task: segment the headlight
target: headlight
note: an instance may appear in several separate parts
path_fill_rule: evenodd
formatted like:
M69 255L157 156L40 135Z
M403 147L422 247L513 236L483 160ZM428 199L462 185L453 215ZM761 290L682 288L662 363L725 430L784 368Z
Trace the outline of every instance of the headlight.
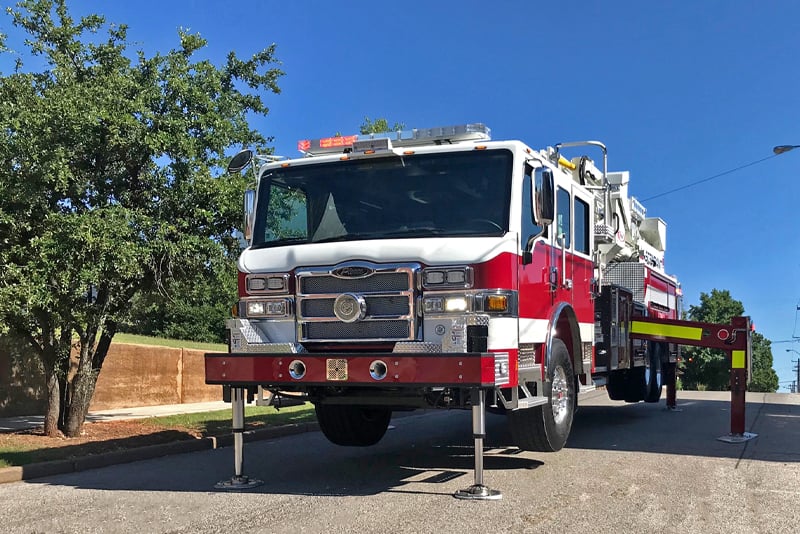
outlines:
M431 314L449 312L465 312L469 310L469 299L464 295L452 295L448 296L439 296L425 297L423 300L423 314Z
M289 315L289 301L286 299L277 299L273 300L246 301L246 313L247 317L274 317L279 316L281 317Z
M466 297L447 297L445 301L444 307L446 312L462 312L468 310L468 305Z
M252 274L247 276L246 283L247 293L288 293L288 285L289 275L284 273L279 273L271 274Z
M455 267L443 267L427 268L423 270L422 277L423 287L428 289L451 288L471 288L473 284L473 271L471 267L467 266L457 266Z

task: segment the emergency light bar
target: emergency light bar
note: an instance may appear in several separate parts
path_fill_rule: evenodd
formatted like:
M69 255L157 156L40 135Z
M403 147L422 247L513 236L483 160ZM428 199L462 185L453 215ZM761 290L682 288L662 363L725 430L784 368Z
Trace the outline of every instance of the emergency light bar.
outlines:
M297 146L299 151L308 156L333 153L368 152L390 151L394 147L404 147L431 144L446 144L470 141L485 141L490 140L490 129L481 123L470 124L382 133L330 137L311 140L299 140Z

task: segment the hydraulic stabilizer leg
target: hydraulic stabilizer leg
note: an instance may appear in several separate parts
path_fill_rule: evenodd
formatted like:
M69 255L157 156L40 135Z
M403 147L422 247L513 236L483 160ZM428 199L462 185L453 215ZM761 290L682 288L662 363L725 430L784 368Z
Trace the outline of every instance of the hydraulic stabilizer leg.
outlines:
M666 405L667 410L680 411L677 407L676 401L677 371L677 363L668 362L665 365L663 370L664 376L663 380L666 385L667 392Z
M502 498L501 492L489 488L483 484L483 447L485 435L485 427L486 413L485 409L486 399L486 391L482 389L476 389L472 391L472 416L474 444L475 469L474 470L474 484L468 488L456 491L454 497L461 499L484 500L497 500Z
M243 460L244 434L244 401L245 389L238 387L231 387L231 393L232 415L232 430L234 441L234 460L235 474L231 479L219 482L215 486L216 489L230 490L239 490L252 488L262 485L263 481L256 479L252 479L242 474Z

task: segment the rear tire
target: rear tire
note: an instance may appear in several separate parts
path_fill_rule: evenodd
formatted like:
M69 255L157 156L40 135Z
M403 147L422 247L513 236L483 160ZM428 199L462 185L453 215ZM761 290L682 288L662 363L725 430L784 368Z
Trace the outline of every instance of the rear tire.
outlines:
M662 356L666 348L664 343L654 342L649 342L647 357L647 367L645 372L646 392L644 401L650 403L655 403L659 402L662 392Z
M512 411L508 414L509 424L513 440L520 449L541 452L554 452L560 450L565 444L570 432L575 410L576 383L569 354L561 339L553 339L552 350L547 380L543 387L548 403L531 408Z
M627 383L626 394L624 398L625 402L634 403L644 400L646 396L646 372L645 367L641 366L627 370Z
M627 375L625 370L617 370L609 372L606 388L608 395L610 399L619 401L624 400L627 394Z
M330 442L342 446L370 446L379 442L388 428L391 417L391 410L383 407L371 407L344 405L337 405L315 404L315 410L321 431Z

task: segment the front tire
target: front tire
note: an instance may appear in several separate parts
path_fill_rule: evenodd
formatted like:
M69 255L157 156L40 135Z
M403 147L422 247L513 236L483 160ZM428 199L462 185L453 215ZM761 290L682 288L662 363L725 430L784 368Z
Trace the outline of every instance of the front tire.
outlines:
M391 410L383 407L371 407L344 405L315 404L315 410L321 431L330 442L342 446L370 446L379 442L388 428L391 417Z
M569 435L575 411L576 383L569 354L563 342L559 338L552 341L552 351L547 379L543 389L548 401L548 403L531 408L512 411L508 414L510 428L513 440L520 449L541 452L555 452L563 448Z

